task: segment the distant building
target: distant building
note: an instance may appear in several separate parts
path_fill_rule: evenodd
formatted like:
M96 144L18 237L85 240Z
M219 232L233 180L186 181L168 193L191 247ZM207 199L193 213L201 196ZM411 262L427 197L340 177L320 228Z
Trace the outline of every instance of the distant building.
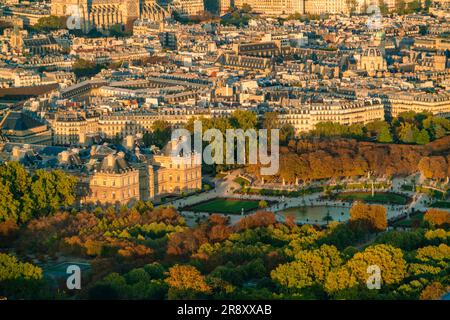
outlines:
M377 47L370 47L365 49L361 55L357 69L366 71L369 76L374 76L381 72L387 71L387 63L383 56L382 51Z
M241 55L261 57L266 57L270 58L271 57L278 56L281 52L281 46L279 42L273 41L267 42L245 43L238 43L233 45L233 50L236 54Z
M253 12L261 14L274 16L277 15L285 15L297 13L304 14L304 8L305 0L234 0L234 5L238 8L242 8L244 4L250 5Z
M223 53L217 58L216 63L217 64L227 68L239 70L258 71L267 73L271 71L273 66L272 59L270 58L255 57L249 56L245 56L229 53Z
M307 132L315 129L316 124L322 122L331 122L343 125L363 124L379 120L384 120L384 106L378 98L371 101L341 101L318 103L303 105L297 108L291 108L280 113L279 117L281 124L288 124L293 126L297 134L303 132Z
M114 25L120 24L125 29L131 31L135 20L140 19L147 19L155 21L162 21L169 13L159 5L155 0L110 0L106 1L102 0L51 0L51 14L55 16L73 16L78 17L78 22L83 31L88 31L93 28L100 30L107 30Z
M52 134L47 125L26 112L21 112L11 111L0 121L0 130L7 139L11 142L27 144L50 145L52 144Z
M344 13L348 13L349 11L348 0L305 0L304 13L317 15L331 13L329 14Z
M177 50L178 47L177 36L175 32L171 32L165 31L167 32L161 32L159 35L159 37L161 45L162 48L172 50Z
M84 115L71 112L67 112L63 113L57 113L54 118L49 121L51 125L53 133L53 141L55 145L74 145L72 146L83 145L86 143L87 136L96 134L98 131L98 122L99 116L95 114Z
M434 115L444 117L450 117L450 94L446 92L444 92L437 94L411 93L387 93L383 97L383 101L387 108L387 113L392 117L396 117L401 113L407 111L413 111L418 113L423 112L428 112Z
M204 1L202 0L175 0L171 3L171 7L182 16L193 16L202 14L205 10L204 5Z

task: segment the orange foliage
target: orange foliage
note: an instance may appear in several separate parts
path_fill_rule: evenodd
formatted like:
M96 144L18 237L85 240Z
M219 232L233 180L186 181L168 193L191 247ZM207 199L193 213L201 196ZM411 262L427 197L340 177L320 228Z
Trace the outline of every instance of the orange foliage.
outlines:
M204 293L209 293L212 289L206 284L204 276L194 267L189 265L176 265L172 267L168 270L169 275L165 282L172 288L182 291L186 291L190 290L195 292Z
M380 205L371 205L357 202L350 208L350 223L355 226L363 227L368 230L377 232L385 230L387 227L387 211L385 207Z
M266 227L270 225L275 225L276 221L275 215L271 212L260 211L248 216L243 218L234 226L234 230L236 231L240 231L251 228Z
M441 226L450 225L450 212L445 210L433 209L428 209L424 217L424 220L436 226Z

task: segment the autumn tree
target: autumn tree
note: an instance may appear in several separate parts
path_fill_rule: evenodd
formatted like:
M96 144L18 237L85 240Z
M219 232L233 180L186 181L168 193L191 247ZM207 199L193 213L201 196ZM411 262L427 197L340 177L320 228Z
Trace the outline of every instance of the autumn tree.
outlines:
M450 212L445 210L433 209L428 209L426 213L425 212L424 220L435 226L440 227L450 226Z
M448 175L448 171L449 165L445 157L441 156L432 156L430 157L425 157L421 158L418 164L418 168L420 171L426 178L439 180L440 179L445 179Z
M362 252L357 253L344 265L340 268L333 270L329 273L325 282L325 289L328 293L333 295L343 290L354 289L360 287L365 287L366 283L370 274L367 273L368 267L374 265L379 267L381 272L381 279L382 285L391 285L400 283L407 276L406 263L404 259L402 250L393 247L389 245L382 244L369 247Z
M295 261L286 264L282 264L272 271L271 274L272 279L283 287L290 288L300 289L311 286L314 284L322 284L325 280L329 272L341 265L342 261L339 251L334 246L322 245L319 249L308 251L300 251L295 256Z
M240 231L251 228L266 227L270 225L272 225L276 223L276 219L274 214L271 212L269 212L260 211L256 213L245 217L238 221L234 227L235 231Z
M371 232L379 232L385 230L387 227L387 211L385 207L380 205L371 205L357 202L350 208L350 224L359 227L361 227Z
M208 294L211 292L211 288L207 284L204 277L195 267L188 265L178 265L178 264L168 269L168 276L165 280L169 287L168 299L194 299Z
M420 295L420 300L440 300L442 297L450 288L446 288L442 283L438 282L433 282L424 288Z

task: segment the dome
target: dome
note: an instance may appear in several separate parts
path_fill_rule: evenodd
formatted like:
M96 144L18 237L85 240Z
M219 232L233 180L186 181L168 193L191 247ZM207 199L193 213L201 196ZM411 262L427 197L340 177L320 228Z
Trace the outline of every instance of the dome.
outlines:
M377 48L368 48L366 49L365 49L362 55L362 56L367 57L377 57L382 56L381 51Z

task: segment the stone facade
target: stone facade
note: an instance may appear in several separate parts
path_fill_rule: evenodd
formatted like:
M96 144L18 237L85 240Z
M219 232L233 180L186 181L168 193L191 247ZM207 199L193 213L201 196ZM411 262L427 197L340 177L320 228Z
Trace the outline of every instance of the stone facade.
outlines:
M51 5L51 14L55 16L78 16L82 30L87 31L93 28L100 30L107 30L112 26L118 24L122 25L126 30L132 30L133 22L139 18L146 19L150 19L156 21L162 21L167 14L165 10L157 4L155 0L91 0L52 0Z
M280 113L279 117L281 124L289 124L293 126L297 134L303 132L307 132L314 129L317 123L324 122L331 122L338 123L343 125L362 124L378 120L384 120L384 107L380 100L375 99L371 101L341 102L335 102L319 104L303 105L298 108L292 109L284 113Z

